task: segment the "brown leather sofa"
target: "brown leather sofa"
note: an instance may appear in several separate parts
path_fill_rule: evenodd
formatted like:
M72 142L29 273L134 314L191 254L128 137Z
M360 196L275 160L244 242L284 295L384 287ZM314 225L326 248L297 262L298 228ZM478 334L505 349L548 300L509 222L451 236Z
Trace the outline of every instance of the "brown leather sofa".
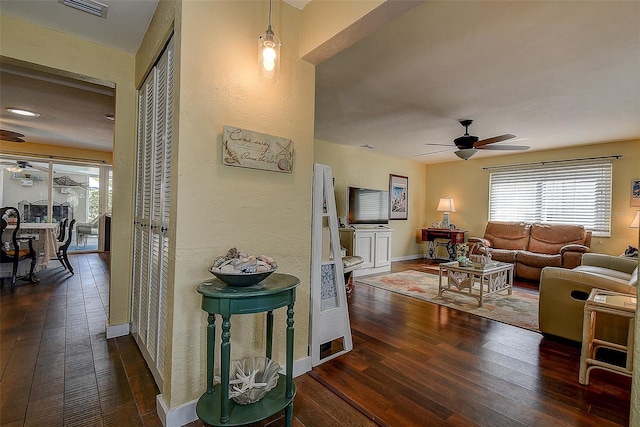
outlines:
M573 269L566 269L551 267L543 269L540 282L539 319L540 331L544 334L552 335L580 342L582 338L584 304L592 289L596 288L633 295L637 295L638 271L638 259L601 254L589 253L583 255L581 265ZM620 344L626 344L628 325L628 320L623 318L611 316L607 314L599 314L596 326L596 337Z
M488 223L483 238L469 236L468 241L470 245L479 244L491 248L492 260L507 262L515 264L514 273L516 277L529 280L538 281L543 268L549 266L566 268L570 269L580 265L581 256L585 253L590 252L591 232L586 230L580 225L494 221Z

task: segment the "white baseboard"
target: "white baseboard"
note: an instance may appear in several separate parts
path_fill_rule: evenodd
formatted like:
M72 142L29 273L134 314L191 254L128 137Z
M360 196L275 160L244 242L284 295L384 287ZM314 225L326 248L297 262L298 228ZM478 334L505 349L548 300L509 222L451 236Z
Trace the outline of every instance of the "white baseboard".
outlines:
M394 258L392 258L391 262L401 261L405 261L409 260L420 259L424 258L424 254L414 254L416 255L411 255Z
M123 323L125 324L114 325L112 326L106 325L106 338L108 339L128 335L130 331L130 323Z
M169 409L161 393L156 397L157 407L157 413L164 427L178 427L183 426L199 419L196 412L197 399L185 403L174 408ZM301 359L294 361L293 372L294 377L299 376L311 370L311 357L308 356ZM284 373L284 369L280 372Z
M310 356L306 357L295 361L294 360L293 373L294 378L304 374L312 369L312 360Z
M169 410L162 394L156 396L157 408L157 413L164 427L179 427L190 423L198 419L196 412L196 406L198 399L192 400Z

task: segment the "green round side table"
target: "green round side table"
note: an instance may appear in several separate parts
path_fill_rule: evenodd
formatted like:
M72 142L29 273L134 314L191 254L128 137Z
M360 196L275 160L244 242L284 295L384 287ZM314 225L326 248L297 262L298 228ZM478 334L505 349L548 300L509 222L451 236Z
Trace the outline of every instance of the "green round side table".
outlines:
M288 274L274 273L258 284L245 287L230 286L216 278L201 283L197 289L202 296L202 309L208 313L207 342L207 390L198 401L196 408L197 414L202 421L212 426L239 426L259 421L285 409L285 426L292 426L293 401L296 391L293 379L294 314L295 292L300 282L298 278ZM287 306L286 333L286 374L280 376L277 386L266 394L260 401L249 405L240 405L229 398L231 315L266 312L266 357L272 358L273 322L273 310ZM214 385L215 335L215 327L216 315L221 315L222 321L220 375L221 379L220 384Z

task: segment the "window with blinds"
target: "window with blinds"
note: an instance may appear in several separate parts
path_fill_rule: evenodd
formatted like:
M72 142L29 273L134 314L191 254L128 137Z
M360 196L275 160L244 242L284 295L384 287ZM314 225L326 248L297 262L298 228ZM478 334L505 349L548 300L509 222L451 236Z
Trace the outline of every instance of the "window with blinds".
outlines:
M579 224L592 231L593 235L610 236L611 210L612 160L600 160L588 162L555 162L547 164L527 165L490 171L490 182L489 219L493 221L517 221Z

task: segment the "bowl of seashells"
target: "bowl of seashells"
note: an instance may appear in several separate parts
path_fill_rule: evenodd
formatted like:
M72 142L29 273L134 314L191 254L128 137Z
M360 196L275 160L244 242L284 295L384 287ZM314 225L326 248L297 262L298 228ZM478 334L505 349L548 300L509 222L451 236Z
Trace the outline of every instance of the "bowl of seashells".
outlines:
M271 274L277 270L277 264L271 257L264 255L256 256L252 256L238 250L234 247L229 250L226 255L220 256L215 259L209 271L218 278L228 285L233 286L250 286L258 283L265 279Z

